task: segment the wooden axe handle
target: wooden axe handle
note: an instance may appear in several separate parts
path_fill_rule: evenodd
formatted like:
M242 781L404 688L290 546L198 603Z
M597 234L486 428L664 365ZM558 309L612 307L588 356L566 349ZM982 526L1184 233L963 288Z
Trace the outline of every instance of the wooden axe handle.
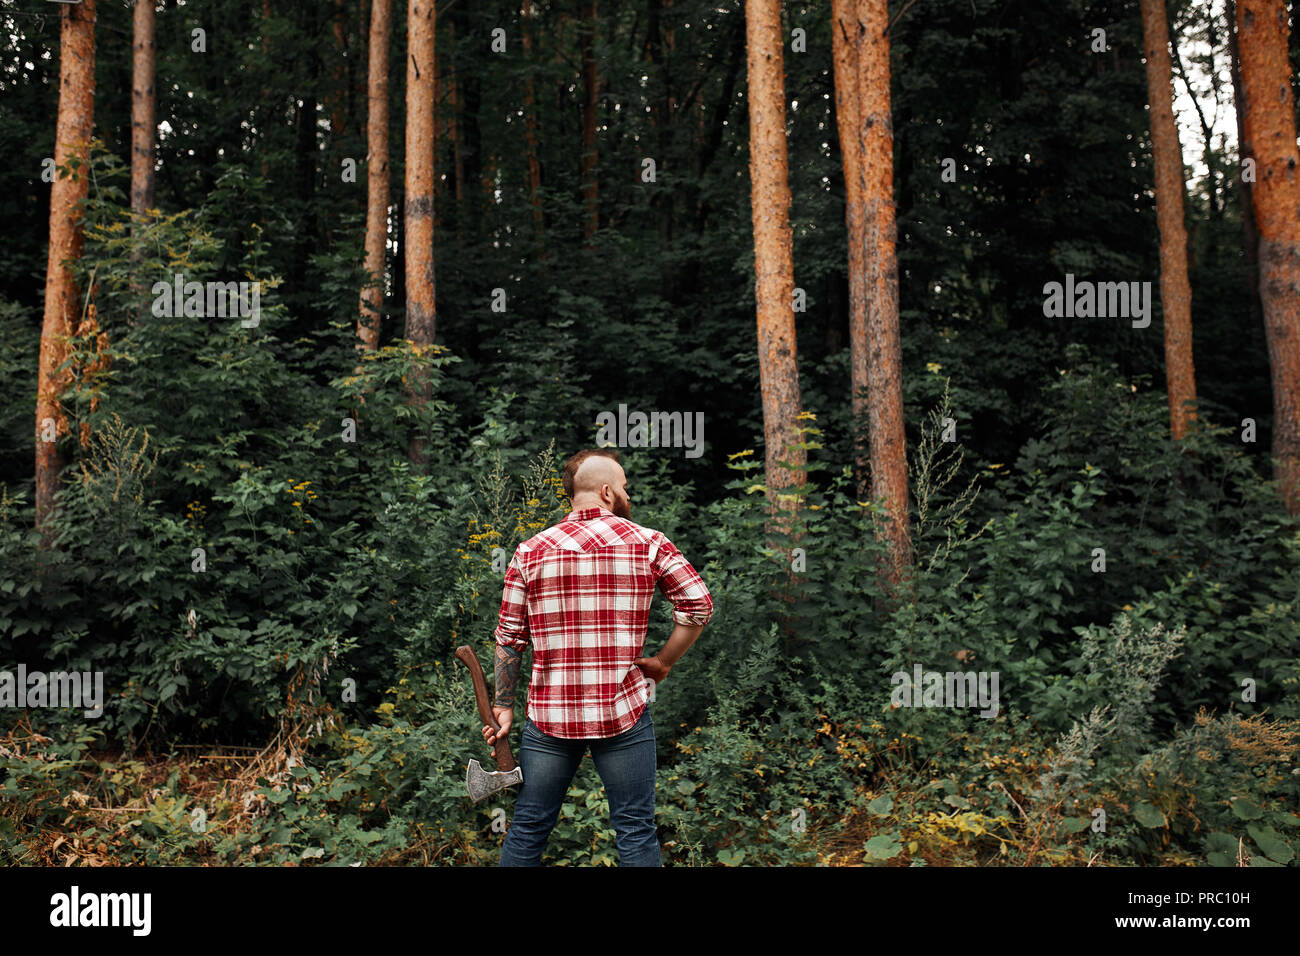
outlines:
M479 660L473 649L465 645L456 648L455 654L469 669L474 687L479 713L484 723L498 733L500 728L493 714L483 671ZM512 753L507 735L496 738L496 742L492 745L496 752L497 767L500 772L514 770L517 765Z

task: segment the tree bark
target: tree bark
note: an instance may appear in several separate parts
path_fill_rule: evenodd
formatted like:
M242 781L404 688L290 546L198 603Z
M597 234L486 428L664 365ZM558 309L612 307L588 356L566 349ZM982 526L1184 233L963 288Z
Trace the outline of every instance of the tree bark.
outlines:
M765 441L766 485L773 530L789 531L792 512L798 505L784 490L802 483L806 456L796 430L801 409L793 295L792 234L789 215L791 199L788 177L783 57L783 33L779 0L747 0L746 10L751 197L755 255L757 330Z
M385 260L388 235L388 213L390 193L388 57L391 29L391 0L373 0L371 11L370 43L368 69L367 152L367 212L365 246L365 270L373 278L362 288L358 323L359 349L374 350L378 345L385 286Z
M862 228L862 176L859 149L860 108L857 83L860 37L855 0L833 0L832 18L835 105L845 184L845 214L848 254L850 317L850 368L851 406L854 425L855 471L859 499L868 495L870 472L868 413L868 364L864 234Z
M156 55L155 30L155 4L146 0L137 0L134 6L133 23L132 148L131 183L131 211L140 219L144 219L155 201L155 149L157 129L155 87Z
M56 440L68 433L68 423L58 398L68 383L69 373L56 371L68 355L68 340L79 314L79 292L72 271L64 262L80 258L84 237L79 204L89 193L89 141L93 133L95 77L95 0L85 0L82 4L61 6L59 99L54 159L56 167L77 159L82 165L67 178L56 173L50 190L49 239L43 321L39 353L35 439L35 526L42 531L42 547L49 547L52 540L46 524L52 513L64 460Z
M1146 61L1146 71L1154 169L1157 220L1160 236L1160 282L1166 367L1167 393L1172 436L1176 441L1184 438L1190 423L1196 419L1195 404L1196 398L1191 317L1191 293L1188 275L1187 238L1184 222L1184 195L1185 183L1181 148L1172 108L1172 79L1165 0L1140 0Z
M433 250L434 158L435 146L434 137L436 90L435 31L435 0L408 0L408 39L405 141L405 228L406 338L419 350L433 344L435 319L435 283ZM430 399L430 385L426 375L417 370L409 384L411 405L421 409ZM426 464L424 438L417 428L409 443L409 458L418 469Z
M1255 158L1257 179L1253 193L1254 216L1259 236L1260 291L1272 378L1274 414L1272 451L1280 492L1288 514L1300 512L1300 214L1300 172L1288 45L1289 34L1286 5L1280 0L1238 0L1237 20L1246 152Z
M890 565L887 569L888 580L897 585L911 561L906 449L902 394L895 209L893 198L893 148L887 0L857 0L859 35L857 86L859 107L857 155L862 203L862 257L866 308L865 337L873 498L882 500L888 511L884 532L890 547Z
M142 259L142 226L149 217L148 210L155 205L155 149L157 136L155 78L156 69L155 4L146 0L135 0L133 15L132 143L130 196L133 216L132 232L135 245L131 254L133 269L131 287L136 296L143 295L144 285L139 266ZM133 309L126 316L128 324L134 326L138 320Z

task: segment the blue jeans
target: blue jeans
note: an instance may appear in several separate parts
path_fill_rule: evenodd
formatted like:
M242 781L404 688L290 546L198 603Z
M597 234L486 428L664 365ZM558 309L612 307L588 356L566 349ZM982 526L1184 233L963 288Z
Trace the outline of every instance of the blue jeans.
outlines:
M631 729L610 738L564 739L542 733L530 719L526 720L517 757L524 776L498 866L538 866L572 779L588 746L607 794L621 866L661 866L660 851L655 820L656 745L649 705Z

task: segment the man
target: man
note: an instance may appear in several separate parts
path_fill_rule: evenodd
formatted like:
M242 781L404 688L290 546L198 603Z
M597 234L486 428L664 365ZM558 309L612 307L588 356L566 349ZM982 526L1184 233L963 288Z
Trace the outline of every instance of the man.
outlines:
M662 682L712 617L710 592L692 566L662 533L631 522L627 481L617 451L589 448L570 457L563 471L563 486L573 505L566 519L519 545L507 570L496 639L494 716L501 730L482 727L489 744L509 734L523 650L531 642L533 654L527 716L517 756L524 776L499 863L503 866L538 866L572 779L588 747L606 790L621 866L660 866L660 850L654 818L656 750L649 705L649 681ZM650 607L656 586L673 603L675 628L659 654L643 658Z

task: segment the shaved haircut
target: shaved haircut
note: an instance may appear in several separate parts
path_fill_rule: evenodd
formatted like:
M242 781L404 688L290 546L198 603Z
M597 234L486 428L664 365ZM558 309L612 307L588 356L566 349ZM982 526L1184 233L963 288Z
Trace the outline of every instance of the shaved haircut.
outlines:
M606 462L597 462L583 474L582 481L575 489L575 478L583 463L594 457L606 458L622 465L618 450L603 448L581 450L568 459L563 470L562 477L563 489L570 499L578 492L587 491L596 491L602 483L613 483L612 479L607 478L609 466Z

